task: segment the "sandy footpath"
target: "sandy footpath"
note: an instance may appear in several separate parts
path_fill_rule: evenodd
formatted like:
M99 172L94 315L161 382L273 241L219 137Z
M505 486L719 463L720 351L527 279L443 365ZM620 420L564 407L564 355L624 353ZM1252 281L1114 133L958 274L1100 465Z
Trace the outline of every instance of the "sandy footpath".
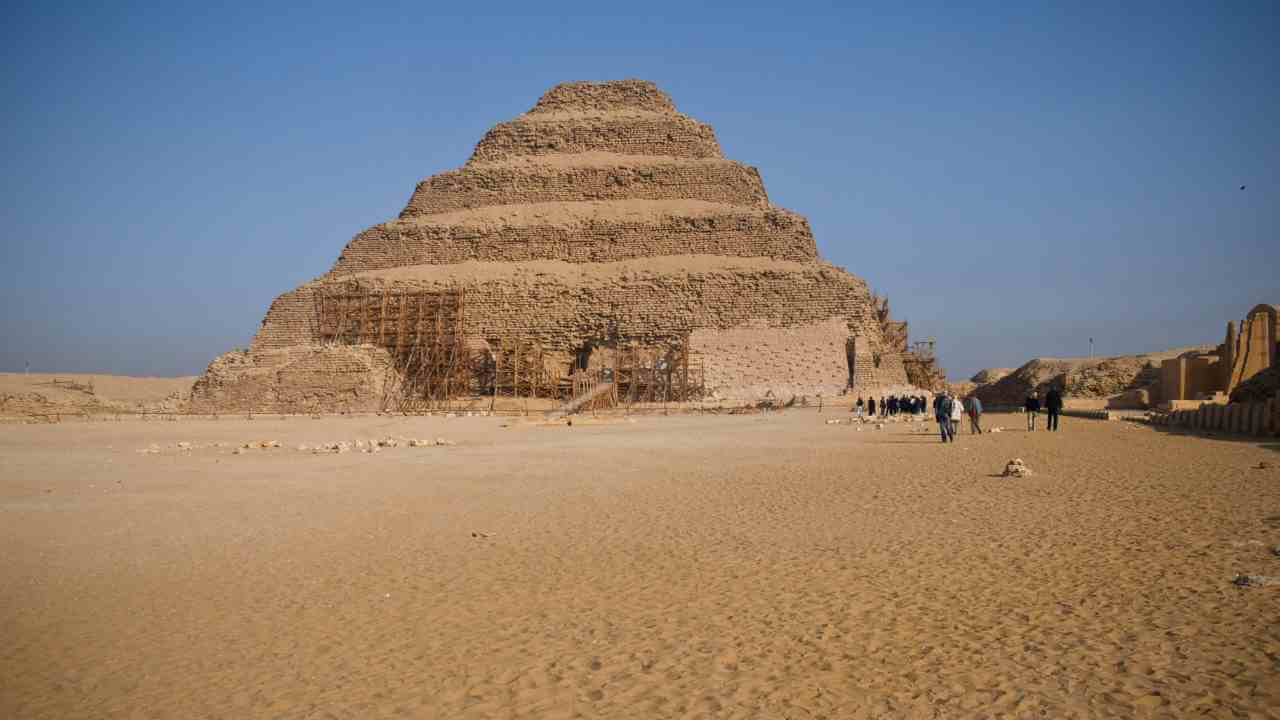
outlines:
M1027 434L1014 416L987 419L1013 430L945 445L905 424L858 432L810 409L766 416L657 417L628 422L544 426L493 418L354 418L89 422L0 426L0 718L702 718L1211 717L1280 718L1280 586L1236 587L1236 573L1280 577L1280 479L1278 443L1174 435L1127 423L1065 419L1063 432ZM304 454L294 445L389 436L454 439L453 447L391 448L377 454ZM1016 455L1035 472L1029 479L999 478L1004 462ZM285 447L232 454L232 444L278 439Z

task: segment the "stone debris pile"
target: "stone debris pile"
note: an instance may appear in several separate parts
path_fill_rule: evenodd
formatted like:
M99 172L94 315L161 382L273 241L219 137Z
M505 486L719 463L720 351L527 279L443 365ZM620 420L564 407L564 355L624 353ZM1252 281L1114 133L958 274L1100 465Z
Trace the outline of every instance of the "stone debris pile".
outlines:
M1004 477L1017 477L1019 478L1031 476L1033 473L1025 464L1021 458L1014 458L1007 463L1002 475Z

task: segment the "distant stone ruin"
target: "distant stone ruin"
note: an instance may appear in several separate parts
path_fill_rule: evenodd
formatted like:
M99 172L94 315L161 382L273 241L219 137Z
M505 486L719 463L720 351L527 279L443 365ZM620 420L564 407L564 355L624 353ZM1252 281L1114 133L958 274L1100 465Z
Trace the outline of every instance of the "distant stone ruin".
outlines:
M820 258L806 218L771 204L758 170L725 158L711 127L678 112L669 97L650 82L564 83L550 90L526 113L488 131L464 166L421 181L398 218L364 230L347 244L330 272L275 299L249 349L217 358L192 388L192 410L318 411L377 410L460 395L513 394L567 399L575 387L600 389L580 376L591 372L606 384L628 382L630 397L673 400L804 396L907 385L905 334L889 343L865 282Z
M1207 400L1219 395L1233 400L1252 399L1236 397L1238 389L1245 385L1252 393L1270 397L1276 390L1275 384L1254 390L1258 383L1249 384L1260 375L1268 372L1277 365L1277 355L1280 351L1280 305L1260 304L1251 309L1239 326L1234 322L1228 322L1224 342L1211 351L1184 354L1161 363L1160 402L1167 404L1179 401Z

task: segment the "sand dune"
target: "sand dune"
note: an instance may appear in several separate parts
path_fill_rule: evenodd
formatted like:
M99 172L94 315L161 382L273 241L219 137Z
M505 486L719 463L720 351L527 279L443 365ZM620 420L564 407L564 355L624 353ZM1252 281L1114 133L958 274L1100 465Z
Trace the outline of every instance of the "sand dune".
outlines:
M623 718L1280 717L1280 587L1235 587L1236 572L1280 576L1280 471L1252 466L1280 460L1273 444L1171 435L1131 424L1065 420L1060 434L1012 431L941 444L912 425L857 432L811 410L763 416L649 418L569 427L486 418L354 418L88 423L6 427L0 438L0 618L0 716L19 718ZM457 447L393 448L377 455L301 453L292 445L392 435L456 439ZM279 439L285 448L232 455L230 445L257 439ZM1020 481L996 476L1014 455L1036 472ZM1019 429L1019 417L988 421Z

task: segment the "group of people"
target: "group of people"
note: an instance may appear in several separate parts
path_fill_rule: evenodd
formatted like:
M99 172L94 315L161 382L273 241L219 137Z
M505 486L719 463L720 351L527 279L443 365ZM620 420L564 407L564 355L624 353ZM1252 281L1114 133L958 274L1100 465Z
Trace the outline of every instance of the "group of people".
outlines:
M981 417L983 410L981 402L975 395L963 400L951 392L945 392L936 396L934 402L934 414L939 426L942 442L953 442L964 417L968 415L970 422L970 432L974 434L982 434Z
M983 408L981 401L974 395L964 399L947 390L936 395L932 404L935 418L939 425L942 442L953 442L964 418L969 417L971 434L983 434L981 423ZM920 414L929 406L925 396L890 396L877 399L873 397L865 401L859 396L852 410L859 416L884 417L901 413ZM1046 394L1043 404L1047 417L1047 429L1057 431L1063 404L1062 393L1053 387ZM1037 393L1033 391L1026 399L1024 406L1029 431L1035 430L1036 418L1043 406Z
M1046 415L1046 430L1058 431L1059 419L1063 406L1063 398L1058 388L1051 388L1046 394L1043 405ZM1027 431L1034 431L1037 417L1042 405L1037 393L1033 391L1026 399L1024 406L1024 410L1027 420Z
M879 417L884 417L902 414L921 414L927 406L927 400L925 396L907 396L881 396L878 403L875 397L869 398L865 403L861 395L857 400L854 406L854 412L860 416Z

